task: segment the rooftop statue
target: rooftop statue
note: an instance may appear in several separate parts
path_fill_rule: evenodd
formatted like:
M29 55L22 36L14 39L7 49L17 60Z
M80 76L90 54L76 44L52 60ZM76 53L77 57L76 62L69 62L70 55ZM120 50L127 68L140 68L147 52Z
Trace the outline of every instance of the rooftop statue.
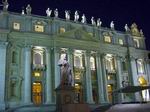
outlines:
M114 25L114 21L111 21L110 26L111 29L115 29Z
M79 16L78 11L75 11L74 17L74 21L77 22L79 20Z
M50 17L51 16L52 10L51 11L49 7L46 11L47 17Z
M96 25L96 23L94 19L94 17L91 18L91 23L92 25Z
M126 32L129 32L130 30L127 24L125 24L124 28Z
M84 13L81 18L82 18L81 23L85 24L86 22L86 18Z
M143 36L144 36L142 29L140 29L140 35Z
M66 57L64 58L59 60L58 65L60 66L61 72L60 70L61 78L61 83L59 84L64 85L71 85L72 87L73 83L73 77L72 73L71 68L67 60L66 61Z
M70 20L70 12L66 10L65 12L65 16L66 20Z
M59 15L57 7L54 11L54 14L55 18L58 18L58 13Z
M26 8L26 11L27 15L31 15L32 8L31 7L29 3Z
M24 7L22 7L22 11L21 14L24 15L25 14Z
M101 27L102 23L102 22L99 17L97 20L97 27Z
M9 5L7 0L2 0L3 6L3 11L7 11L8 9L8 7Z

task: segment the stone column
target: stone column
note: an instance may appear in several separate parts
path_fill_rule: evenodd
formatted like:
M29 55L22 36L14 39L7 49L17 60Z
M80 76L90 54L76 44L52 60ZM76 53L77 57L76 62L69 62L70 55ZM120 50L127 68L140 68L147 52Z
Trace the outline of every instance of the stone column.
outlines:
M73 75L73 51L72 49L68 49L68 61L72 71L72 72ZM75 80L73 80L72 86L73 84L74 86L74 81ZM74 76L74 75L71 76L73 77L72 79L75 79L74 78Z
M145 69L146 68L148 80L149 82L148 84L150 84L150 59L149 61L147 58L145 63L146 65Z
M57 88L59 86L60 82L60 66L59 68L58 63L60 56L59 58L60 53L59 55L60 49L55 48L54 51L54 56L55 64L54 62L55 66L54 64L55 68L55 88Z
M51 66L51 50L52 49L48 48L46 50L46 67L47 65L46 69L47 67L46 72L46 102L47 104L51 104L52 102L52 79Z
M117 79L117 89L120 89L122 86L122 76L123 72L122 74L121 63L121 57L117 56L116 55L116 59L117 71L116 77ZM123 100L123 95L124 94L120 93L118 95L118 102L116 103L121 103Z
M5 110L5 106L6 108L5 103L5 93L6 95L5 90L5 82L6 78L5 80L6 76L6 54L7 44L9 43L5 42L0 42L0 110Z
M132 76L131 79L133 83L134 86L137 86L138 84L137 80L138 76L137 71L137 67L135 58L131 57L130 59L131 67Z
M131 79L133 83L133 86L137 86L138 84L138 80L137 67L135 58L131 57L130 59L131 67ZM133 95L133 99L132 100L140 101L141 100L140 96L142 96L138 93L136 93Z
M23 66L25 67L24 70L24 103L26 104L30 104L31 102L31 47L30 46L26 46L24 49L25 56L24 54L25 58L24 56L25 59L24 60L25 65Z
M105 103L104 94L104 87L102 74L102 70L101 61L100 55L98 52L96 55L96 65L97 75L98 89L99 103Z
M103 79L104 95L105 101L106 103L109 102L108 94L107 83L107 78L106 69L105 58L105 54L102 54L101 57L102 62L101 60L102 67Z
M85 78L86 80L86 99L87 103L91 104L94 103L93 100L92 89L92 85L91 74L90 61L90 52L86 52L85 55L85 60L86 74Z

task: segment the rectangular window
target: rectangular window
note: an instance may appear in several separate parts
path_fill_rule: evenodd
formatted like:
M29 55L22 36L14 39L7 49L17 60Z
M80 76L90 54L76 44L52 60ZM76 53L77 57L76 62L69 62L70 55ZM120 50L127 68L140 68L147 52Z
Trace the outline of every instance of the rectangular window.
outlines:
M109 36L104 36L104 42L111 43L111 37Z
M35 25L35 28L34 28L36 32L44 32L44 26L42 25Z
M16 30L20 30L20 23L18 23L14 22L13 25L13 29Z
M119 39L119 44L122 45L123 45L123 40L121 39Z

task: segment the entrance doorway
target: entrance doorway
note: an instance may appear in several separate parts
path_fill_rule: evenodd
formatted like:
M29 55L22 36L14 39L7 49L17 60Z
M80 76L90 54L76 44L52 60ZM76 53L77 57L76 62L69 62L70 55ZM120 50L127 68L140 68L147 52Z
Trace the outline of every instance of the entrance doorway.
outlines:
M38 105L42 103L42 86L41 82L34 82L32 85L32 100L34 104Z

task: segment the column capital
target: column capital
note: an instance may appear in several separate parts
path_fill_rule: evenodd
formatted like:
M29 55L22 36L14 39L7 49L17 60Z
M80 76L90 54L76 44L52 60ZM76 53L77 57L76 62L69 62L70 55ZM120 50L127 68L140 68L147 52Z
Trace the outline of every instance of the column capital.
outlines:
M46 47L45 50L47 53L50 53L53 48L49 47Z

